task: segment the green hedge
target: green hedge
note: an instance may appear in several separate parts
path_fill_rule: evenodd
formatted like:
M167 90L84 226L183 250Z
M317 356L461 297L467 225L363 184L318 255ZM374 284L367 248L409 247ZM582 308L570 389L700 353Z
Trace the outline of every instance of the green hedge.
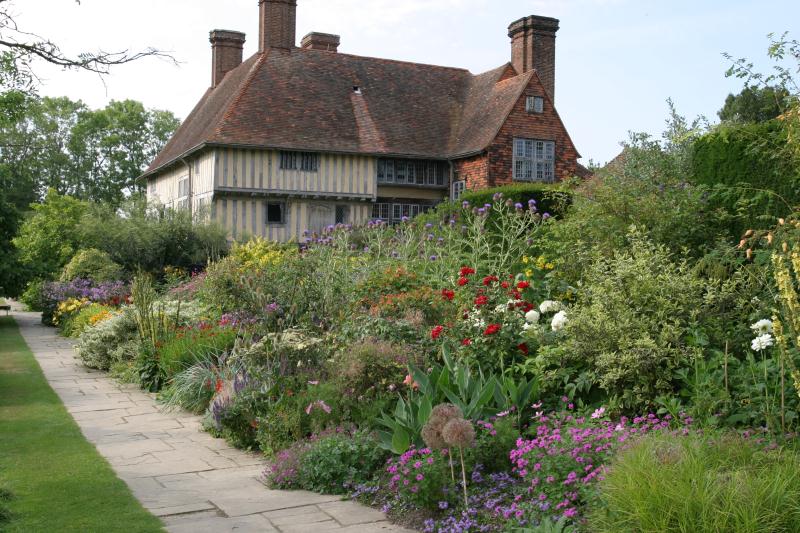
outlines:
M493 203L494 194L502 193L504 198L521 203L526 206L528 201L532 199L536 200L540 213L546 212L554 216L562 215L572 200L572 193L559 184L521 183L486 189L465 191L458 202L468 201L472 205L481 205Z
M540 213L548 213L555 217L561 216L572 202L573 193L562 184L534 184L524 183L479 190L465 191L457 201L447 201L440 204L433 210L414 219L416 223L424 224L429 222L437 223L460 210L464 201L468 201L471 206L481 206L492 203L495 193L502 193L504 199L510 200L521 203L527 207L527 202L531 199L535 199Z
M800 170L781 152L787 145L786 133L780 121L774 120L756 124L724 124L698 139L693 146L691 179L694 184L708 188L708 207L724 210L730 217L729 225L734 237L738 237L746 229L772 226L775 218L789 214L791 207L800 204Z

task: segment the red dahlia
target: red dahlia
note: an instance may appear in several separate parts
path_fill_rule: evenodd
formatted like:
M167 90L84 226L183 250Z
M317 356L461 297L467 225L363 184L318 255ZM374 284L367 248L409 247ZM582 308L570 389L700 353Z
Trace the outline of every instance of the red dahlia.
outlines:
M473 268L464 266L466 267L461 268L460 272L460 276L464 277L468 275L473 274L476 272Z
M484 335L487 336L493 335L497 333L502 329L502 325L500 324L490 324L486 329L484 332Z
M439 337L444 329L444 327L440 325L436 325L431 331L431 338L435 340Z

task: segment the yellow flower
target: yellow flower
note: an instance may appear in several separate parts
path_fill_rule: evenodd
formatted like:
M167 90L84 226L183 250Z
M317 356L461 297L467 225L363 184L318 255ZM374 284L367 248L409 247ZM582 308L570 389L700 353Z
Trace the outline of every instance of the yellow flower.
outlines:
M524 264L528 264L530 260L531 259L527 256L523 256L522 261Z
M525 272L525 276L529 278L532 278L534 273L532 269L527 269Z

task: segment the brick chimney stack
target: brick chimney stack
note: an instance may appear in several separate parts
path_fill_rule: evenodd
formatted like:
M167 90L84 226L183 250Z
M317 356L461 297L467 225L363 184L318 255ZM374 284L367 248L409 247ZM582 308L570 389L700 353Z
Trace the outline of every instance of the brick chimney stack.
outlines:
M555 47L556 33L559 28L559 20L552 18L533 15L518 20L509 25L509 36L512 40L512 65L519 74L535 69L551 99L554 101L555 81Z
M219 30L214 30L210 32L210 41L212 45L212 87L218 86L227 73L241 64L243 59L243 48L245 41L245 34L237 31Z
M260 11L259 28L259 51L263 53L270 48L290 49L295 47L296 35L296 20L297 0L259 0Z
M340 36L336 35L316 32L312 32L303 37L301 41L301 47L305 49L323 50L325 51L338 52L338 48L340 44Z

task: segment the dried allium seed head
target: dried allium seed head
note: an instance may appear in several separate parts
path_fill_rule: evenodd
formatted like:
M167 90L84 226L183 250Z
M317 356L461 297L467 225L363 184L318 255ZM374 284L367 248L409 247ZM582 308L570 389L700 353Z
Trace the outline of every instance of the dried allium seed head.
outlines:
M421 434L423 440L428 447L435 450L438 449L442 449L446 447L446 444L441 435L440 431L427 424L423 428Z
M467 447L473 444L475 437L475 431L471 422L461 418L449 420L442 431L442 436L445 442L450 446Z
M431 413L431 418L440 418L445 420L445 423L450 420L456 418L463 418L463 411L458 407L449 403L443 403L434 407Z

